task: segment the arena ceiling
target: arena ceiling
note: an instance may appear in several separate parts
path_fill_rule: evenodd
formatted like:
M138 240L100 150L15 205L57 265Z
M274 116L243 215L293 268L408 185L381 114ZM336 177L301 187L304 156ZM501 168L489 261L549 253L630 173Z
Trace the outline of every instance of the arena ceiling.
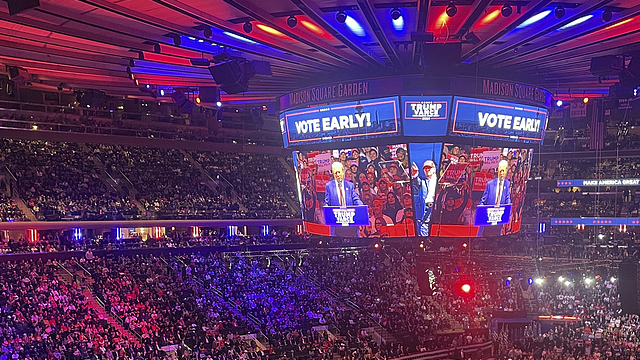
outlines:
M589 67L591 57L612 54L631 54L640 48L640 0L582 0L567 2L540 0L425 0L398 2L382 0L112 0L40 0L40 6L9 16L8 2L0 2L0 63L26 68L33 83L39 86L102 90L115 95L144 96L131 79L131 72L140 83L163 87L192 87L217 85L205 67L191 65L190 58L210 58L223 51L252 60L262 60L271 62L272 75L257 75L251 80L248 93L223 96L223 100L236 103L268 101L290 90L340 77L421 73L421 42L412 40L412 33L432 32L435 44L462 42L461 62L477 74L524 80L561 94L604 94L617 79L600 79L590 74ZM445 11L453 4L457 8L456 16L449 17ZM558 8L564 9L564 17L555 17ZM511 16L503 16L503 8L511 8ZM391 15L396 8L401 16L394 20ZM336 14L346 15L344 22L338 22ZM248 33L244 30L247 22L251 23L252 31ZM295 17L297 25L290 28L291 16Z

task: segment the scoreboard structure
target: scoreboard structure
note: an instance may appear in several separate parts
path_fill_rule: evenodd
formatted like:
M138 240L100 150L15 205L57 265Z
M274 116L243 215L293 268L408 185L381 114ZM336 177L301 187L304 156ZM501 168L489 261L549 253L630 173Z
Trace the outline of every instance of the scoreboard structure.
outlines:
M366 237L411 237L415 236L456 237L484 237L505 235L519 231L521 214L534 148L542 142L553 98L548 91L533 86L493 79L459 78L415 80L412 76L362 80L324 85L295 91L280 98L278 114L285 148L292 149L305 230L312 234ZM349 198L348 202L343 201L344 194Z

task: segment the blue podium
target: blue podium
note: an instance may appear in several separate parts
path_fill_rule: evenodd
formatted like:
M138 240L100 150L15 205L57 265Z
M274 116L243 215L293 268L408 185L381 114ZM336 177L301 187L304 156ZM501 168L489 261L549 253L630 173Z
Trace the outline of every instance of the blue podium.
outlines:
M512 205L510 204L506 204L502 205L477 205L474 226L488 226L503 225L509 223Z
M346 206L342 207L338 206L324 206L324 211L325 225L342 227L347 226L370 226L368 210L368 206L364 205L359 205L357 206Z

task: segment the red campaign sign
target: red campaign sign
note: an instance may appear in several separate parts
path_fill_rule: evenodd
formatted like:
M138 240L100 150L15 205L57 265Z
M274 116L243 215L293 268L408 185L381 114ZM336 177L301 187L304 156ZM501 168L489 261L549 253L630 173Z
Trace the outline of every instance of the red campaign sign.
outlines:
M472 191L484 191L486 187L487 182L495 177L492 174L484 172L475 172L472 189Z
M307 164L309 168L313 170L314 169L316 168L316 159L315 155L312 157L308 157L308 159Z
M307 182L309 178L309 169L307 168L302 168L300 171L300 177L301 181L303 184Z
M480 165L483 159L483 155L484 151L488 151L491 149L488 147L480 147L482 148L477 148L471 149L471 152L470 156L469 163L471 167L475 167Z
M441 179L441 183L449 183L453 184L457 183L465 172L465 170L468 164L464 163L465 164L450 164L447 168Z
M391 159L396 160L397 160L397 156L396 153L399 148L404 148L403 144L396 144L394 145L387 145L391 156Z
M447 154L446 159L450 160L451 164L457 164L459 159L458 156L453 155L451 154Z
M316 156L321 153L318 151L312 151L307 154L307 163L309 168L311 169L315 169L316 167Z
M331 180L331 176L323 174L317 174L314 176L316 192L320 193L324 193L326 189L326 183L330 181Z

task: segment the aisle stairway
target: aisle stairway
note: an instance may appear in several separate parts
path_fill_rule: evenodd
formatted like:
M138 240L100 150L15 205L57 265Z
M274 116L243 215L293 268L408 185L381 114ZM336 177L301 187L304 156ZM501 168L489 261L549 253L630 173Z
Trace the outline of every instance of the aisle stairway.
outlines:
M246 213L248 210L239 195L233 187L233 185L224 179L220 179L220 174L210 174L208 170L201 164L188 152L182 149L179 150L186 159L201 172L201 179L209 189L221 196L227 198L234 204L237 204L240 210ZM225 194L227 195L226 186L231 188L229 192L232 195L228 198ZM215 177L218 180L214 180Z
M88 284L85 274L81 272L73 273L60 264L55 274L59 280L69 283L77 282L79 286L83 287L82 293L87 300L87 306L96 312L98 319L103 319L137 347L141 346L140 339L131 332L123 327L121 323L116 320L112 315L108 313L102 305L88 288L89 285L84 286L84 284Z
M524 308L528 317L537 321L538 317L538 303L529 287L528 291L521 290L522 296L523 298Z
M136 345L137 347L141 346L140 339L126 329L116 320L111 315L107 313L103 306L98 301L92 293L91 291L85 288L83 291L83 295L87 298L89 308L93 309L98 315L98 318L106 320L108 324L115 328L120 333L132 343Z
M101 181L107 186L113 189L123 197L128 198L137 208L143 214L147 211L142 204L136 199L135 192L129 188L125 188L121 183L123 183L111 175L98 155L92 152L92 150L85 143L79 143L80 147L94 164L99 171Z

